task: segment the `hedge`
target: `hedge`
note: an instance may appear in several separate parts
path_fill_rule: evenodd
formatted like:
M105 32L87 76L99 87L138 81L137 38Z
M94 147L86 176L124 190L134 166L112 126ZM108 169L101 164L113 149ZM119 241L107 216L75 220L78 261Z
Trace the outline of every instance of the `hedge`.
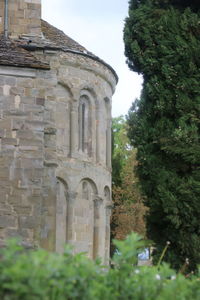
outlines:
M151 267L147 266L137 267L137 257L145 245L141 238L137 234L132 234L124 241L114 241L119 251L115 254L112 260L112 268L102 266L99 260L94 262L82 254L73 255L71 247L66 247L64 254L50 253L41 249L32 251L28 250L24 250L20 243L14 240L8 241L6 248L0 250L0 300L75 300L113 300L117 299L124 300L129 299L140 300L144 299L149 300L168 300L173 297L173 300L200 299L200 288L198 275L187 278L181 274L178 274L166 264Z

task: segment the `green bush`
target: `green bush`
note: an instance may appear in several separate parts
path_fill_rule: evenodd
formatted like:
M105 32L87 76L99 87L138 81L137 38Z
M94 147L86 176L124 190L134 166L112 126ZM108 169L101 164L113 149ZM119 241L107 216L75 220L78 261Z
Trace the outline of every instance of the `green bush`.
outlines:
M119 299L124 300L128 299L167 300L171 297L175 300L196 299L200 299L200 294L199 279L195 276L189 279L180 274L177 275L174 270L170 269L168 265L148 267L148 266L137 267L137 255L145 245L138 235L132 234L124 241L114 241L121 255L115 254L112 262L113 268L108 268L101 265L98 261L94 262L89 259L83 254L72 255L70 248L67 247L63 255L48 252L44 250L30 251L26 251L15 241L9 241L7 248L1 249L0 272L0 299L3 300L62 300L70 300L74 299L85 300L111 300Z

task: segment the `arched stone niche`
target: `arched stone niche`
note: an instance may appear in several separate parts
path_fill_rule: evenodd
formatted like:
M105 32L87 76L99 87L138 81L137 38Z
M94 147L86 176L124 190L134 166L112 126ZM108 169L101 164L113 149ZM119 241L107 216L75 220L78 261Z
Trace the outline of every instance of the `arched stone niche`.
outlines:
M79 184L78 191L79 199L86 200L90 200L90 201L98 194L97 187L93 180L89 178L85 178L81 180Z
M52 111L55 115L56 131L57 129L56 138L56 146L58 155L67 156L69 156L71 149L71 126L70 122L71 116L71 111L72 93L70 89L67 85L59 84L58 85L54 91L56 102L55 110Z
M107 186L105 186L104 189L104 198L106 202L106 203L110 203L111 201L111 192L109 187Z
M61 178L57 178L56 189L56 251L61 254L64 250L64 246L68 241L68 228L69 224L68 213L68 186L66 182Z
M97 98L95 93L94 90L88 87L85 87L80 90L80 94L78 108L78 147L79 153L83 154L85 156L95 158L96 156L96 121L97 115L96 111L97 107Z
M80 88L80 96L85 95L86 95L91 98L91 100L93 103L93 105L97 105L97 95L92 86L88 85L82 85Z
M95 206L95 201L98 197L98 191L96 185L92 180L88 178L83 178L80 182L78 187L77 198L75 202L74 211L74 239L77 250L78 247L78 252L82 251L87 252L89 257L93 258L94 254L93 252L94 244L94 235L95 213L96 215Z

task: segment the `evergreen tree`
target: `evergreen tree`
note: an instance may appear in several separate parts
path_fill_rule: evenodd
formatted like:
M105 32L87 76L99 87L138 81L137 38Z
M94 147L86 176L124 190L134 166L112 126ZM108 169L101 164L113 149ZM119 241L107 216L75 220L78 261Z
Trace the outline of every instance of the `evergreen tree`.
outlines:
M131 108L128 115L128 122L130 127L129 134L132 143L138 150L138 173L149 210L147 217L147 225L148 237L156 242L158 256L167 240L171 240L171 246L165 259L178 269L184 262L185 258L190 258L190 268L195 268L200 262L200 8L199 1L161 0L130 0L129 5L129 15L126 20L124 32L125 50L129 67L133 70L143 75L144 80L141 98Z

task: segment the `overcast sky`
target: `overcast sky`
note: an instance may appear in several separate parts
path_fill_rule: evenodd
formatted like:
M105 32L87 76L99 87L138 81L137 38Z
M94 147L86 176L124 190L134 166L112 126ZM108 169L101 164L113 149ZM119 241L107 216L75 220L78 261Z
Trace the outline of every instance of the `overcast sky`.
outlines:
M93 53L98 56L113 67L119 76L119 82L114 96L113 97L113 116L125 115L133 102L140 94L142 79L136 73L130 72L125 62L123 39L123 32L124 20L128 13L128 0L42 0L42 18L63 31L69 36Z

